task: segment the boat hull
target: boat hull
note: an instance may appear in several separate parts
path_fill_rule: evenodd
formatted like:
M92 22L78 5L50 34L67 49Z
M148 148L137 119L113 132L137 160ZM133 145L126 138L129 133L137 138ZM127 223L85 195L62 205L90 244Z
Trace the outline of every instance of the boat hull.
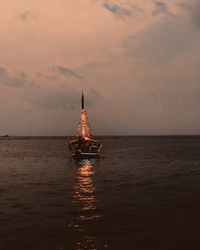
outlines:
M69 142L69 150L70 150L73 157L75 158L82 159L93 158L97 158L99 155L102 145L102 144L94 140L74 140Z
M99 152L81 152L80 150L76 151L78 152L72 153L72 157L78 159L85 159L98 158L99 156Z

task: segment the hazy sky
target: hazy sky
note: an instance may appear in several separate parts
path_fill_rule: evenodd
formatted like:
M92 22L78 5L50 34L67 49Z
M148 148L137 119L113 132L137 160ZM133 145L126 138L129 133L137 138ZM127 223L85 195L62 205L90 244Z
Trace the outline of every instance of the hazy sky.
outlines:
M65 135L74 134L79 120L81 90L84 90L87 101L86 106L93 129L93 134L200 134L200 0L81 0L38 0L0 0L0 135L8 134L13 135Z

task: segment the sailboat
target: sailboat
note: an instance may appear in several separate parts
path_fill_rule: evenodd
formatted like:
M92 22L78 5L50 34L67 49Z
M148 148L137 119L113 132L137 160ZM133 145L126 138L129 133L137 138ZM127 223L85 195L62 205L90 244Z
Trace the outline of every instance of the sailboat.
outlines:
M98 157L101 149L102 145L101 143L93 139L92 138L91 128L85 108L84 99L84 95L82 91L81 104L81 112L80 121L78 126L77 133L78 138L75 140L70 141L68 146L71 153L74 158L93 158Z

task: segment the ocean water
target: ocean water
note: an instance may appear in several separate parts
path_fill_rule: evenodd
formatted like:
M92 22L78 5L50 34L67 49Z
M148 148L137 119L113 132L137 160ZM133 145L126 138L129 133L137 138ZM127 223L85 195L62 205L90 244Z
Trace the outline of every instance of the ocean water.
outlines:
M94 159L75 162L70 156L67 145L69 138L0 139L0 250L79 250L84 249L91 250L100 249L141 250L186 249L191 250L200 248L200 137L105 137L100 139L103 144L101 156L98 160Z

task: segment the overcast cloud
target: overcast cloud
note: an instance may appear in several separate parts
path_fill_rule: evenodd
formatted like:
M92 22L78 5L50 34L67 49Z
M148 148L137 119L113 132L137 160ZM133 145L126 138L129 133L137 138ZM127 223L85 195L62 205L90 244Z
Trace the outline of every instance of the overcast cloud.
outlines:
M86 107L94 129L93 134L200 134L200 72L200 0L175 0L163 1L151 0L147 1L143 0L128 1L124 0L87 0L83 1L47 0L37 2L33 0L16 0L12 4L8 1L2 0L0 4L0 29L1 33L0 46L1 60L0 65L0 135L8 134L13 135L73 135L79 120L81 91L84 90L87 102Z

